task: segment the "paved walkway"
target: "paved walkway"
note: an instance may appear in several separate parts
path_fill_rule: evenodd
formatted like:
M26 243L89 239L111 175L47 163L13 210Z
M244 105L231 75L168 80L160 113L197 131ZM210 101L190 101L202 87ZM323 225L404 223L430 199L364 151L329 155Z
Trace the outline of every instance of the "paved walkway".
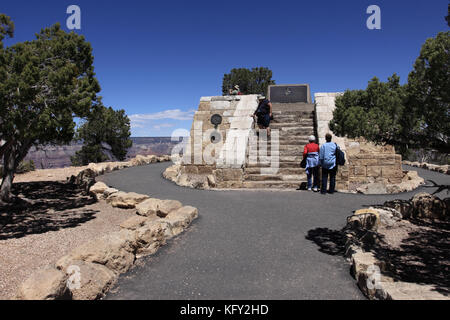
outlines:
M324 195L303 191L211 191L182 188L164 179L161 174L169 164L161 163L147 166L129 168L102 176L100 180L123 191L143 193L160 199L175 199L198 208L200 216L185 233L171 241L153 256L143 258L138 266L120 278L116 289L108 295L107 299L300 299L364 299L349 272L349 266L340 254L342 242L337 231L345 225L346 217L363 206L381 204L388 199L408 199L418 192L434 192L438 188L422 187L415 191L399 195L377 196L344 194ZM447 186L450 182L450 176L415 168L408 168L419 172L421 176ZM443 198L448 196L445 191L437 195Z

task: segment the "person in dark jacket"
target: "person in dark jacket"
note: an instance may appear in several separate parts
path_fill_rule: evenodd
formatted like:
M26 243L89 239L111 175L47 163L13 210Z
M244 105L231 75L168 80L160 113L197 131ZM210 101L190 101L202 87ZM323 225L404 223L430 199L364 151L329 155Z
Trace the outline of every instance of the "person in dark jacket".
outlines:
M270 128L270 122L273 116L272 111L272 104L269 100L262 96L260 96L259 99L259 104L253 116L255 118L256 116L256 119L259 129L267 129L267 134L269 138L271 133Z

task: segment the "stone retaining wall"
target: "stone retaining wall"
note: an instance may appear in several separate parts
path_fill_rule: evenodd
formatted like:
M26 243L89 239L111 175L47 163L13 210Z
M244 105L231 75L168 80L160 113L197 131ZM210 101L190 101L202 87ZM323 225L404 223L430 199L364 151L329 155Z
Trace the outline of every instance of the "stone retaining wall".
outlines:
M394 249L389 255L382 255L384 259L379 258L375 253L374 249L380 241L385 241L383 236L379 236L380 228L389 229L401 234L405 232L404 228L408 226L408 219L443 220L450 218L450 198L442 200L427 193L419 193L408 201L400 200L389 201L380 207L357 210L347 220L347 224L344 230L346 235L345 256L351 263L351 273L357 282L358 286L367 298L374 300L449 300L450 297L438 289L436 285L420 283L422 275L417 268L418 275L408 274L409 278L417 276L417 283L403 281L393 278L392 273L393 264L385 259L397 259L396 255L402 255L401 251L396 254ZM443 258L436 262L427 260L426 263L439 263L438 268L445 268L447 261ZM445 239L442 239L441 247L445 248Z
M136 215L120 224L120 231L102 235L98 238L84 244L58 260L54 265L49 265L35 272L21 284L15 299L24 300L55 300L59 299L90 300L102 298L110 288L114 285L120 274L129 270L138 258L154 254L169 240L183 232L198 216L198 210L190 206L184 206L179 201L155 199L147 195L123 192L109 187L102 182L95 183L95 177L107 172L134 165L141 165L168 160L169 157L139 156L128 163L110 163L92 164L76 176L71 178L71 182L79 184L96 199L104 200L114 207L130 209L136 209Z
M417 162L403 161L403 164L410 166L415 167L421 168L445 174L450 175L450 165L439 165L431 164L423 162Z

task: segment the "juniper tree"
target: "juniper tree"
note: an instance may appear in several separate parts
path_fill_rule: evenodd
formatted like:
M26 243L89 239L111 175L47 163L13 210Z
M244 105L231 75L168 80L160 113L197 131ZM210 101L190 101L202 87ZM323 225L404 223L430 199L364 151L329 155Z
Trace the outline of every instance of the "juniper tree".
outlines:
M3 178L0 190L0 198L4 201L11 201L11 189L15 171L19 164L33 145L58 144L69 143L73 139L75 131L74 117L86 117L95 103L100 87L94 73L92 49L90 45L83 36L63 31L58 23L53 26L42 30L37 34L35 40L15 44L0 51L0 139L3 143L0 152L0 158L4 159ZM2 27L0 32L10 35L11 24L6 23L9 27L5 29L5 19L3 14L1 19Z
M428 39L421 49L420 55L415 62L413 70L410 74L406 85L400 85L398 76L394 74L386 83L381 82L376 78L371 80L366 90L349 90L336 99L336 108L333 114L333 119L330 123L330 129L338 135L353 138L362 137L378 144L392 144L404 155L410 149L436 150L441 153L448 154L450 150L449 138L450 134L450 32L441 32L434 38Z
M276 83L272 79L272 72L270 69L263 67L253 68L251 70L246 68L233 68L229 74L225 74L223 78L222 91L224 95L228 95L230 89L233 89L235 85L239 85L240 90L242 94L267 94L268 86Z
M130 120L126 115L124 110L113 110L111 107L107 108L100 104L95 107L93 111L86 120L80 127L77 135L78 139L83 140L83 148L75 154L71 159L73 165L86 165L92 162L97 163L109 160L109 156L104 152L110 151L115 158L121 161L125 159L128 149L132 146L130 127ZM108 144L108 151L103 147Z

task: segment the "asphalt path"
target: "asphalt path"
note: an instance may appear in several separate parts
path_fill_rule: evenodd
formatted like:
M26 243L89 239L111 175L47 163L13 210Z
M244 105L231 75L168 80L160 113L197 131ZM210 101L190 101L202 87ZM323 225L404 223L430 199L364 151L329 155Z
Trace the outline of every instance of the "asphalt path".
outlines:
M105 299L130 299L134 300L181 299L195 300L200 299L248 300L257 299L293 300L302 299L364 299L349 272L349 265L342 256L343 240L340 230L344 227L346 219L355 210L372 205L378 205L392 199L410 199L415 193L439 191L431 181L438 185L450 185L450 176L421 169L405 167L409 170L415 170L427 181L427 185L411 192L394 195L361 195L339 193L323 195L305 191L253 191L249 190L227 191L197 190L178 186L162 177L162 173L170 163L160 163L147 166L133 167L102 176L99 180L122 191L142 193L161 199L174 199L198 208L199 216L186 232L171 240L154 255L141 259L136 267L120 277L119 282ZM449 196L445 190L435 194L443 198Z

